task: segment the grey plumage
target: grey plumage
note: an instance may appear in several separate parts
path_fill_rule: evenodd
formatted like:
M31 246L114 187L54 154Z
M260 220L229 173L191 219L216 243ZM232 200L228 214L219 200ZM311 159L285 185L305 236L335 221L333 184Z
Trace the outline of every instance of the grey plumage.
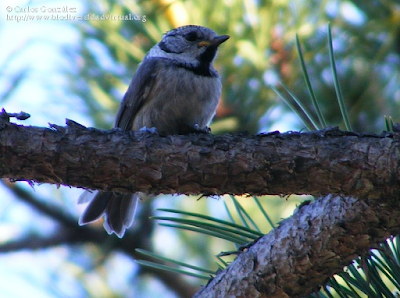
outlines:
M212 64L216 56L218 46L230 37L225 35L219 37L213 30L203 27L190 25L174 29L164 35L162 41L153 47L146 56L136 72L122 101L114 125L124 130L138 130L144 127L150 128L155 127L160 135L177 134L184 134L206 128L214 117L221 91L221 82L218 74ZM81 216L79 221L81 225L94 221L104 215L104 227L109 234L114 233L119 237L123 237L125 231L132 224L136 207L140 194L131 195L109 192L98 192L93 193L88 206ZM78 202L84 202L87 194L83 195Z

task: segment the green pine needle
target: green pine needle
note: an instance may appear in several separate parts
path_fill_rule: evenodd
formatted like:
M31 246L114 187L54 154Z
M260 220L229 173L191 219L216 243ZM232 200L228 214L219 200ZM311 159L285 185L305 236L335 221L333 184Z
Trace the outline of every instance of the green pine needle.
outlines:
M306 110L301 103L296 101L297 99L298 98L293 98L296 104L300 109L301 113L298 110L292 103L292 102L283 95L275 86L271 85L268 86L283 100L283 101L300 119L306 126L308 130L312 131L313 130L317 129L317 127L315 123L311 121L307 114ZM307 118L309 121L308 120L307 122Z
M165 265L160 264L143 260L135 260L135 262L141 265L148 267L157 268L155 269L167 271L169 272L182 274L198 278L200 279L209 280L211 276L204 275L200 274L198 274L188 271L180 269L179 269Z
M296 34L296 42L297 50L300 60L304 78L306 83L309 94L312 100L313 105L318 117L320 125L320 127L327 127L326 122L322 113L319 107L319 105L315 94L312 87L311 82L309 78L307 69L305 64L304 59L302 52L301 45L299 39L298 34ZM312 121L315 127L315 129L318 129L314 122ZM309 117L310 122L312 118Z
M391 116L387 117L385 114L384 119L385 123L386 131L394 131L393 126L393 120Z
M223 260L223 258L218 255L215 257L219 260L218 261L222 263L221 265L219 264L218 263L220 269L227 267L228 265L228 263Z
M245 210L243 207L237 200L234 196L230 195L231 198L234 203L235 207L238 212L238 214L240 217L244 226L249 229L251 228L247 222L248 220L250 223L254 228L254 230L250 229L253 231L255 230L256 231L260 234L258 235L261 236L263 235L257 225L251 217Z
M224 206L228 216L232 224L235 224L235 221L231 212L227 204L226 205L226 201L222 202L224 203Z
M243 230L244 229L237 228L233 228L220 225L196 220L191 220L183 218L170 217L158 216L151 217L151 220L152 219L164 221L170 221L181 224L201 228L219 231L220 233L225 232L230 235L230 234L234 234L243 237L249 238L249 240L253 240L258 237L253 233L250 233ZM261 232L259 236L263 234Z
M242 209L240 205L237 201L233 195L230 195L230 197L234 205L235 210L238 215L241 222L244 227L249 228L249 226L247 222L244 217L244 214L242 213Z
M253 196L253 198L255 202L257 205L257 206L272 228L275 228L275 226L272 221L271 219L264 209L256 196Z
M333 76L335 89L338 102L345 125L345 126L348 131L352 131L352 128L348 117L347 110L344 103L344 99L342 93L338 77L336 69L336 65L334 56L332 39L330 23L328 25L328 40L329 54L331 66L331 68Z
M210 274L214 274L216 272L215 271L207 269L202 268L197 266L191 265L178 261L168 258L164 257L146 250L140 249L135 249L137 252L145 256L147 256L161 261L170 263L187 268L206 273Z
M317 130L321 128L315 121L311 114L301 102L294 94L295 93L291 92L289 88L282 82L281 83L281 84L283 87L288 93L292 98L301 111L305 114L306 118L310 121L313 127L313 130ZM315 103L316 105L318 104L316 103ZM323 121L325 121L324 119ZM324 127L323 125L322 127ZM318 108L319 110L319 107Z
M171 224L159 224L160 226L169 227L186 230L187 231L191 231L200 233L205 235L209 235L218 238L226 240L230 242L235 243L239 245L243 245L249 242L249 240L245 238L224 232L219 232L212 229L201 228L193 227L187 225Z
M200 226L207 226L207 225L215 227L220 227L225 226L233 228L237 234L253 239L255 239L264 234L260 232L247 227L231 222L212 217L206 215L178 210L168 209L161 208L156 210L161 211L189 216L212 222L213 224L208 224L203 221L198 221L185 219L190 224L194 224L199 223ZM160 217L154 216L153 219L157 219L170 220L175 221L174 219L177 219L176 222L184 223L184 219L180 219L175 217ZM228 228L223 228L226 229Z

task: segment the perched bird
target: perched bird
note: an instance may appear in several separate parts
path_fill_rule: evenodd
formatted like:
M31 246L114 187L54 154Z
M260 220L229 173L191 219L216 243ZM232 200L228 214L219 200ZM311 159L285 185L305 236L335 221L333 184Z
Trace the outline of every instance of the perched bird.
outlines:
M221 91L221 80L213 65L219 45L228 39L229 35L218 35L211 29L199 26L189 25L171 30L165 34L160 42L151 48L138 68L122 101L115 122L115 126L124 130L137 130L155 128L159 135L182 134L199 131L207 131L210 122L215 114ZM128 194L96 191L92 193L87 192L82 195L78 202L91 201L79 219L79 224L83 225L96 220L104 215L104 228L110 234L114 233L121 238L127 229L132 225L140 193Z

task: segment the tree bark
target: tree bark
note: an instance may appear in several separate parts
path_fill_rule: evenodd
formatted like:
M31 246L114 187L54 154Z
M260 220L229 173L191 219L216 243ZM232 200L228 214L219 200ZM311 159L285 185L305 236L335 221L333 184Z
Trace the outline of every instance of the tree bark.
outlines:
M296 132L262 134L255 136L247 134L234 134L219 136L204 133L161 137L143 132L124 132L117 129L107 131L84 127L68 119L66 128L52 125L50 128L26 127L9 123L3 119L0 126L0 177L15 180L29 180L41 183L63 184L76 187L125 192L141 191L149 194L170 193L216 195L220 194L253 195L278 194L311 194L317 196L331 194L370 198L393 196L400 193L399 172L400 168L399 133L386 133L378 135L343 132L334 127L321 131L300 133Z

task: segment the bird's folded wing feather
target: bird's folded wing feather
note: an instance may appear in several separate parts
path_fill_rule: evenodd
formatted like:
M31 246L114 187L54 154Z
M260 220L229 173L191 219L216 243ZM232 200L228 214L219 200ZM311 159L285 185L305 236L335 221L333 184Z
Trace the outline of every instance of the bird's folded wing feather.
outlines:
M155 84L157 69L160 63L159 59L147 58L143 62L139 67L135 74L129 87L122 101L116 117L115 126L127 131L131 130L135 118L140 109L145 105L151 91Z

